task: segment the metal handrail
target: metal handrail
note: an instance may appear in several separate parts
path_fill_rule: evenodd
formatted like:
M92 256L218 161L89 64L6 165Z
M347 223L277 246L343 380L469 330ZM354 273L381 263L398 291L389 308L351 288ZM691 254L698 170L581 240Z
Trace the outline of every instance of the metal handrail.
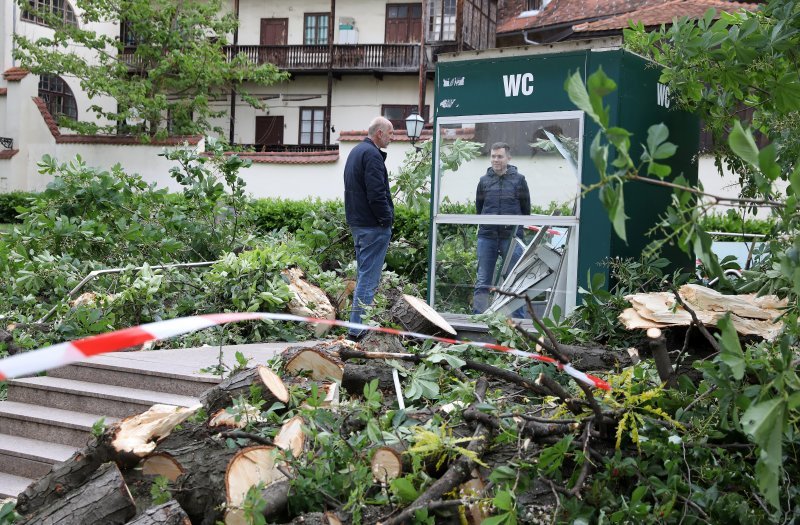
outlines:
M37 323L42 323L46 321L56 312L58 308L65 300L69 300L77 293L88 283L96 277L107 274L120 273L124 271L137 271L147 268L144 266L130 268L129 267L115 268L99 270L95 270L86 275L81 282L77 285L60 301L49 310ZM151 269L188 268L210 266L221 261L219 260L190 263L177 263L164 265L148 266Z

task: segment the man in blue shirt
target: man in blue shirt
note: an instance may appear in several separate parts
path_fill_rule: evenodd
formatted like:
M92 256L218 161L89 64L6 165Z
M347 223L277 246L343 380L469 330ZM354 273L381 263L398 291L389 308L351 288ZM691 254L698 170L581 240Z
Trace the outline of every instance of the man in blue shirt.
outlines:
M529 215L531 210L530 193L524 176L518 173L517 168L509 163L511 158L509 144L499 142L491 146L491 166L480 180L476 192L476 209L478 214L491 215ZM489 289L494 286L493 279L498 257L505 257L514 236L522 238L522 227L514 225L490 224L481 224L478 231L477 246L478 267L473 299L473 313L482 313L487 309ZM514 251L509 266L509 270L521 255L522 251L518 246ZM524 309L519 309L513 313L513 317L524 317Z
M361 323L364 307L372 304L380 279L383 265L391 237L394 212L385 160L387 155L382 149L388 146L393 136L393 127L390 121L382 117L376 117L370 124L367 137L350 152L346 164L344 174L346 220L351 230L354 242L357 265L357 278L350 319L354 323ZM348 339L358 340L364 335L363 331L351 329L348 333Z

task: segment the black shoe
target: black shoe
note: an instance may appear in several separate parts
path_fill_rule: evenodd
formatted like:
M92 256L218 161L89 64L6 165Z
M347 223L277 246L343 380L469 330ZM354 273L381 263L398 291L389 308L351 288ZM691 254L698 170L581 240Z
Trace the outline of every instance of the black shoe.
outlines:
M356 342L360 342L363 338L365 334L363 333L355 335L355 334L348 333L345 339L349 341Z

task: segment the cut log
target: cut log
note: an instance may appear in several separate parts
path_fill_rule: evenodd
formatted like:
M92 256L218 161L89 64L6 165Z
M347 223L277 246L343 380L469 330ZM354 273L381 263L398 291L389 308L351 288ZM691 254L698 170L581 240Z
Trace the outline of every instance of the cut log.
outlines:
M225 474L226 509L225 520L226 525L243 525L247 523L242 507L247 494L251 487L262 484L266 490L274 483L289 480L279 469L279 463L276 459L277 451L275 447L265 445L250 447L240 450L231 460L228 464ZM272 499L270 509L272 514L283 510L277 508L276 494L271 494ZM284 501L288 494L288 485L286 483ZM283 487L275 492L279 495L284 493Z
M51 525L71 523L86 525L107 525L124 524L137 513L134 501L116 464L110 462L103 465L82 485L49 505L41 507L35 512L15 522L21 525Z
M288 306L290 312L295 315L332 320L336 320L336 312L330 300L323 290L305 280L303 271L295 267L281 271L281 275L286 282L293 295ZM313 324L313 330L315 337L319 338L329 331L332 325L322 324Z
M101 438L94 441L82 449L76 452L64 462L56 466L46 475L34 481L18 496L16 510L20 514L27 515L49 505L71 491L83 485L97 470L104 463L112 459L113 454L109 442L110 435L105 434Z
M295 416L284 423L274 439L275 445L283 450L291 451L293 457L296 458L300 457L304 450L306 438L302 428L304 421L302 416Z
M457 333L447 321L425 302L420 299L410 295L404 294L394 303L390 310L391 316L401 324L407 331L420 333L430 335L440 335L456 337Z
M219 448L225 448L212 438L208 430L201 425L193 425L174 433L160 442L154 452L142 461L142 474L153 476L163 476L174 482L188 470L192 470L196 463L204 461L204 449L215 450ZM232 456L233 450L227 455Z
M175 465L184 472L174 482L173 495L188 515L194 524L212 525L223 518L222 508L225 503L225 474L227 466L239 449L228 448L224 441L207 438L200 440L192 440L187 434L184 450L179 449L173 441L172 454L168 456L164 453L164 458L173 460Z
M135 519L128 522L127 525L191 525L189 517L175 500L171 500L166 503L148 509Z
M242 429L248 426L248 424L264 421L261 411L257 408L249 404L239 407L235 414L227 409L221 409L212 415L208 423L209 428L237 428Z
M358 343L358 347L362 350L371 352L404 353L407 351L402 342L402 338L396 335L377 332L372 331L366 334Z
M288 403L289 397L288 390L282 380L268 367L259 365L253 368L242 371L229 377L219 384L203 393L200 400L208 414L213 414L221 409L232 406L234 400L242 396L249 399L251 386L261 387L262 397L265 401L265 408L269 408L274 402Z
M175 427L187 419L199 410L200 405L186 408L169 405L157 404L140 414L126 418L119 422L111 444L115 451L121 454L129 453L135 456L134 462L150 453L155 449L157 440L162 439L170 434Z
M403 455L401 451L392 447L385 446L375 449L371 461L371 471L376 482L385 484L393 480L402 476L404 472L408 469L409 463L408 459Z
M328 380L341 381L343 365L338 357L338 352L332 351L325 345L319 345L312 348L304 348L292 354L286 356L286 371L291 374L295 375L299 375L304 372L308 372L311 379L318 380Z
M393 369L392 367L381 362L377 361L361 365L348 362L344 366L341 384L343 390L352 395L359 396L363 394L363 390L365 385L376 379L378 380L378 388L382 391L389 391L394 392Z
M742 335L756 335L771 341L782 331L783 325L778 318L782 313L780 300L773 297L764 298L760 301L751 295L723 295L713 290L695 285L685 285L678 291L681 298L695 313L699 321L707 326L716 326L718 322L727 312L731 312L731 320L738 333ZM644 329L674 326L689 326L693 321L691 314L679 305L674 295L670 292L654 292L628 295L624 298L631 303L631 307L623 311L618 318L629 329L643 328Z

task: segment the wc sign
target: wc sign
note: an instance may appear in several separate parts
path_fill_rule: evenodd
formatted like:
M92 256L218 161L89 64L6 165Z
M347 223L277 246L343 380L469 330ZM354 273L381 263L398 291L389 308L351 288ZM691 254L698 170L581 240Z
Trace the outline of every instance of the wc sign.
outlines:
M669 87L661 83L657 83L657 104L665 108L670 108L670 91Z
M534 89L533 87L534 77L532 73L524 73L520 74L503 75L503 82L505 97L516 97L521 95L528 96L532 94Z

